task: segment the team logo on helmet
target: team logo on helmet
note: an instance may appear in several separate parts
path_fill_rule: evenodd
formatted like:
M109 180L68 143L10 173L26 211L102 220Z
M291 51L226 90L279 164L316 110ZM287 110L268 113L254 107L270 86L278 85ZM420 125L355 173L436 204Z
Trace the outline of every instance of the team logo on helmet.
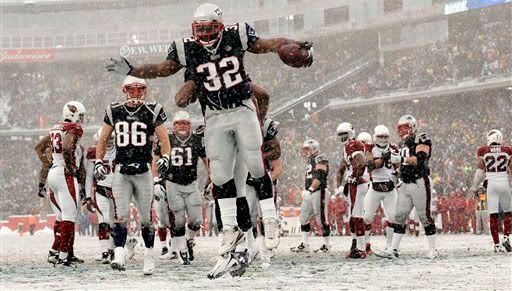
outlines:
M78 111L77 107L71 104L67 104L67 106L70 112L75 113Z

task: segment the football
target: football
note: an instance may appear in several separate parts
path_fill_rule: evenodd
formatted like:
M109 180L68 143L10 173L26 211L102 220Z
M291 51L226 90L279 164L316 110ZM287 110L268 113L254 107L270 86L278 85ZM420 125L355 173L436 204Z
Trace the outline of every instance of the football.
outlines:
M307 62L308 54L307 50L301 49L297 44L293 43L291 44L283 45L278 51L279 57L286 65L297 68L305 66Z

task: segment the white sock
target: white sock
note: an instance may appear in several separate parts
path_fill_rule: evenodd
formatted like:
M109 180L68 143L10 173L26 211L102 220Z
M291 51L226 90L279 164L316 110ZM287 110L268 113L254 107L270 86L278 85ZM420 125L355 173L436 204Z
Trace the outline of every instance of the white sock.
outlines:
M170 242L171 243L170 248L170 252L173 253L171 252L176 252L178 249L177 243L176 239L178 238L175 237L171 237Z
M301 232L302 236L302 242L305 244L303 245L309 246L309 237L310 233L308 232L301 231L303 232Z
M429 249L433 250L437 249L436 239L436 235L435 234L426 236L427 238L427 239L429 247Z
M357 248L357 249L361 250L365 250L365 236L356 236Z
M399 250L400 244L402 239L404 235L405 234L395 233L394 232L391 246L393 250L394 249Z
M264 219L268 217L277 218L276 207L275 209L274 199L272 198L266 198L268 199L261 200L259 201L262 213L262 218Z
M236 216L237 209L236 202L236 198L225 198L221 199L218 199L219 208L221 213L221 219L224 226L224 228L231 226L235 226L237 225Z
M177 250L182 251L186 251L187 249L186 240L185 236L175 237L176 246Z
M253 233L253 231L252 226L247 232L247 237L246 235L248 249L252 251L254 251L256 250L255 245L255 241L256 243Z
M323 239L325 245L328 246L330 245L330 236L324 236Z
M59 259L63 260L68 257L68 253L66 252L60 252L59 255Z
M237 252L241 252L247 249L248 249L248 242L247 237L248 235L252 235L252 233L249 234L248 232L243 232L245 236L245 240L244 238L237 246L235 251Z
M386 227L386 241L387 247L390 247L392 243L394 229L391 227Z
M107 252L109 247L109 240L103 239L101 240L99 240L99 241L101 252Z

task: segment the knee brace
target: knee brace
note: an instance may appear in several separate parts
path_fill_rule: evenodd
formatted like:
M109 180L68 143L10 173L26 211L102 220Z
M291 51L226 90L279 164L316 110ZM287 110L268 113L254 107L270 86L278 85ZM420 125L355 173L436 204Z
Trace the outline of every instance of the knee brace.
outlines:
M309 223L307 224L301 225L301 231L304 232L308 232L308 234L311 230L311 227Z
M106 223L100 223L98 227L98 236L100 240L105 240L109 239L109 235L110 229L109 225Z
M252 226L251 215L250 216L249 206L246 197L240 197L236 199L237 211L237 223L241 230L245 232L249 230Z
M237 191L234 179L232 179L220 186L213 184L213 192L214 192L217 199L230 198L236 198L237 196Z
M154 225L142 225L141 230L141 232L145 245L146 248L153 248L154 244L155 230L153 226Z
M127 229L126 224L116 223L115 223L112 230L112 234L114 242L115 247L124 247L126 242L127 234Z

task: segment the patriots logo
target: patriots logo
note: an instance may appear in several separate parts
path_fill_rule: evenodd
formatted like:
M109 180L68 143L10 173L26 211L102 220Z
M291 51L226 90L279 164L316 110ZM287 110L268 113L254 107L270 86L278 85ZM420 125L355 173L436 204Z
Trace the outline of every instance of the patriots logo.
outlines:
M69 105L67 105L70 112L75 113L76 113L78 109L77 108L76 106L68 104Z

